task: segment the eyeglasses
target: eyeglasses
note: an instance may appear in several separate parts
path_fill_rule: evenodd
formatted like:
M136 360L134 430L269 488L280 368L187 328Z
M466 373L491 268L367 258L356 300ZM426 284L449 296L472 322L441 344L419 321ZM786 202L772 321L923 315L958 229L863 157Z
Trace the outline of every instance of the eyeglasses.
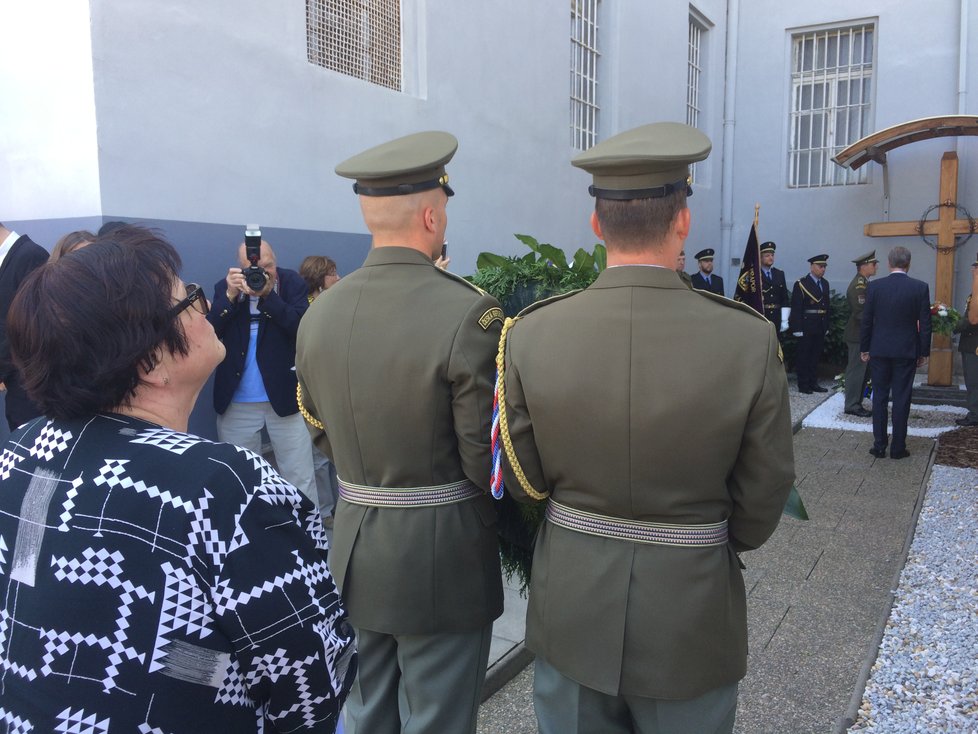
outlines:
M206 316L210 310L210 306L202 288L197 283L188 283L186 287L187 296L172 307L169 315L171 319L176 317L192 304L197 311Z

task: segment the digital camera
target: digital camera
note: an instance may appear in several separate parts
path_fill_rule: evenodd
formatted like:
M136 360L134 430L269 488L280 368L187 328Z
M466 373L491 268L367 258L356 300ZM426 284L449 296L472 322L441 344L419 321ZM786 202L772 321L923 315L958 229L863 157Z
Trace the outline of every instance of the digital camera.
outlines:
M246 258L251 266L242 270L248 288L256 293L262 291L265 287L269 277L267 271L258 265L260 257L261 233L259 225L248 224L245 229L245 238Z

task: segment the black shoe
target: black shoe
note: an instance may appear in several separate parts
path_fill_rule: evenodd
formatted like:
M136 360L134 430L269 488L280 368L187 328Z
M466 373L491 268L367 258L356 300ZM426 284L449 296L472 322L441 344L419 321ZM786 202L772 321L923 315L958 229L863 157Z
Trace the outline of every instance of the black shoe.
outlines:
M821 393L825 393L828 392L828 389L817 384L816 384L812 386L811 390L815 392Z
M892 459L901 459L906 458L910 456L910 452L904 449L900 451L892 451L890 457Z
M811 389L803 388L799 388L799 393L804 394L812 394L813 391Z
M965 417L956 420L955 423L960 426L965 427L974 426L978 426L978 421L974 420Z
M870 454L877 458L885 458L886 454L886 448L878 449L874 447L869 449Z
M865 409L861 407L854 409L848 409L843 412L848 415L853 415L859 417L872 417L872 412Z

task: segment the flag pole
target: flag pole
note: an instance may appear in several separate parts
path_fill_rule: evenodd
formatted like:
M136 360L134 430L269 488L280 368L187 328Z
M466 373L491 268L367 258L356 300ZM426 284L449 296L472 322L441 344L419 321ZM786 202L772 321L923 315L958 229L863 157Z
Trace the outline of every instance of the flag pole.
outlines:
M759 203L755 203L755 209L753 222L755 229L758 225L759 221L759 210L760 206Z

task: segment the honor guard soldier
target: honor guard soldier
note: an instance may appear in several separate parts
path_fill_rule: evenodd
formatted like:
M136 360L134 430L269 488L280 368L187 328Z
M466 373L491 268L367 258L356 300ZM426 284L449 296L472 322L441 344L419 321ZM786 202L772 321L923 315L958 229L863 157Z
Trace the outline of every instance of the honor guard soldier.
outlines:
M962 366L966 390L968 413L955 421L959 426L978 426L978 256L971 266L971 288L964 311L955 328L955 332L960 334L959 348L962 358Z
M685 251L682 250L676 260L676 271L679 276L681 281L689 288L693 287L691 278L689 274L685 272L686 258Z
M844 335L848 351L848 359L845 374L845 413L862 417L871 417L873 413L863 407L862 402L868 374L868 365L860 359L860 323L870 277L876 274L878 261L874 250L852 261L856 266L857 273L847 288L846 298L851 312L845 328Z
M340 280L315 300L299 328L297 361L299 400L317 445L336 465L339 491L329 563L357 634L361 665L346 707L347 734L474 733L494 621L502 612L502 590L495 507L488 493L493 374L503 313L497 301L461 278L434 266L445 239L447 203L452 194L445 168L457 149L457 139L446 132L425 132L407 136L370 149L336 166L337 175L354 179L365 223L372 235L372 248L363 266Z
M592 175L595 204L591 227L607 245L608 267L587 290L533 304L503 329L498 397L504 483L517 500L549 498L545 520L536 539L527 613L526 644L536 654L535 703L540 733L575 732L732 732L739 682L746 672L747 640L745 592L736 552L760 547L776 529L795 474L786 379L774 328L749 307L707 292L687 289L675 273L676 260L690 229L688 164L705 159L712 145L700 131L680 123L656 123L615 135L571 161ZM702 385L722 383L727 388L720 404ZM698 380L688 380L688 365L696 363ZM681 352L662 346L683 343ZM568 368L554 371L555 360Z
M830 303L829 285L824 278L828 257L827 253L808 258L810 265L810 273L795 283L792 291L789 327L794 336L798 337L798 344L796 352L796 369L799 393L827 392L827 388L820 386L817 381L817 365L822 352L824 337L829 327Z
M701 290L705 290L721 296L724 296L724 286L722 277L713 274L715 250L709 248L700 251L695 256L699 266L699 270L691 276L692 287Z
M787 328L787 324L783 322L782 309L791 305L784 272L774 266L776 243L772 241L766 241L760 246L762 290L765 316L775 325L777 331L782 332Z

